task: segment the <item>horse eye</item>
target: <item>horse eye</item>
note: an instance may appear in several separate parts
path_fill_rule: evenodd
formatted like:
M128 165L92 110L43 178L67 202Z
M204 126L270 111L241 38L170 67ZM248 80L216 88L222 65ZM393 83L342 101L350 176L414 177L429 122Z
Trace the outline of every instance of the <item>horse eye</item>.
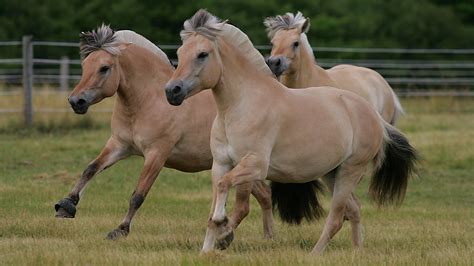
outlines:
M296 48L299 46L299 42L297 41L293 43L293 47Z
M102 66L99 71L101 74L104 74L108 72L110 68L109 66Z
M202 52L198 54L197 58L199 59L203 59L207 57L208 57L209 54L206 52Z

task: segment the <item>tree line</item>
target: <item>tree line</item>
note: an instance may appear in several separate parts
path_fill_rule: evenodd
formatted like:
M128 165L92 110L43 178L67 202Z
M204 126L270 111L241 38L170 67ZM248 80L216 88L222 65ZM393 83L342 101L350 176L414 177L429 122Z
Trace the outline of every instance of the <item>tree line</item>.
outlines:
M33 35L36 40L78 41L78 34L82 31L92 30L103 22L110 25L115 29L131 29L143 35L158 44L180 44L179 32L185 19L189 18L198 8L205 8L220 18L227 19L248 34L254 44L269 44L262 21L265 17L290 12L300 11L311 20L311 27L308 36L313 46L423 48L473 48L474 38L474 0L384 0L294 0L290 1L272 0L217 0L188 1L116 0L112 1L96 0L81 1L77 0L60 1L48 0L0 0L0 40L20 40L23 35ZM38 53L55 53L50 48Z

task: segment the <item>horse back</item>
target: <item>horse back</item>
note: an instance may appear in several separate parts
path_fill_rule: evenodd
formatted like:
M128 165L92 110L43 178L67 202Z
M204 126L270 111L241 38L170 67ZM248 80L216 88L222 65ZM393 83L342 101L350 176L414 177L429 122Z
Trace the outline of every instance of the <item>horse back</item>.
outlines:
M326 71L329 75L337 84L338 88L350 91L355 93L367 100L383 118L387 121L391 120L395 111L395 105L394 94L390 86L384 78L377 72L368 68L350 65L338 65Z

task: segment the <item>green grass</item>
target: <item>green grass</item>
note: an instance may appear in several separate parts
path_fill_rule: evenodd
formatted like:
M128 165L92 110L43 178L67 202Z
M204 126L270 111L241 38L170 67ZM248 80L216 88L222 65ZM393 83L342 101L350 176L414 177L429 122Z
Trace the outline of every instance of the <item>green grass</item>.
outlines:
M95 120L93 108L89 118L69 116L59 123L57 117L47 117L34 129L24 129L14 121L0 125L0 265L110 264L115 265L142 264L166 265L175 264L223 264L292 265L296 264L363 265L397 264L414 265L472 265L474 260L474 99L437 98L403 99L407 115L400 119L399 126L423 156L419 177L411 181L404 204L398 209L389 208L378 210L366 198L368 177L361 183L357 193L362 201L362 222L364 226L364 247L356 252L351 246L349 224L345 225L331 242L324 255L315 258L309 255L321 232L323 221L303 225L298 227L284 225L276 217L274 241L263 240L258 204L252 198L250 215L237 230L235 240L228 250L203 256L199 254L205 232L211 194L209 172L186 174L167 169L163 170L133 223L129 238L113 242L104 240L105 235L119 224L127 211L129 198L136 184L143 160L137 156L121 162L97 176L90 184L82 199L75 219L55 219L53 205L67 194L88 162L98 154L110 133L106 117ZM94 126L79 127L81 119L92 119ZM323 204L327 209L330 199L326 196ZM48 123L55 125L46 130Z

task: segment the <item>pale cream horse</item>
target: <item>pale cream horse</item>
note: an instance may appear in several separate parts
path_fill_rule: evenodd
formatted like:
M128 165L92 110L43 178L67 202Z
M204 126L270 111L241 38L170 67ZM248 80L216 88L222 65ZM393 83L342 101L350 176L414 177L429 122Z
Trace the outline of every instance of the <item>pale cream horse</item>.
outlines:
M82 65L83 72L81 80L69 97L69 102L76 113L83 114L87 112L89 106L117 93L111 121L111 136L99 156L90 163L68 196L55 205L56 217L73 218L81 195L89 181L98 173L122 159L135 155L144 156L144 165L136 188L132 195L128 212L121 224L106 237L110 240L129 235L132 219L144 200L163 166L186 172L196 172L211 168L212 156L209 143L211 126L216 114L215 102L210 92L202 94L180 107L172 107L166 102L164 89L165 83L171 76L174 70L167 57L160 49L141 35L127 30L114 32L110 27L102 25L95 31L82 33L80 49L83 58ZM238 188L237 203L230 224L234 229L248 212L248 193L252 192L262 206L265 236L272 237L272 212L270 190L262 181L254 185L244 185Z
M312 49L308 41L306 33L309 29L310 25L309 18L304 17L299 11L296 15L288 13L274 17L265 18L264 24L267 28L268 35L271 40L272 46L271 56L267 58L267 64L275 75L279 76L279 80L286 86L292 88L303 88L319 86L329 86L351 91L361 96L368 101L383 118L386 121L394 125L399 115L404 113L397 96L387 82L380 74L373 70L368 68L351 65L339 65L327 70L317 65Z
M334 184L334 189L330 211L320 238L313 250L315 254L321 253L343 224L344 217L351 221L353 244L357 247L361 245L360 207L352 193L369 165L373 162L373 175L369 193L378 204L400 203L404 197L408 180L416 160L416 152L400 132L382 119L364 99L348 91L328 87L312 88L297 90L289 89L277 81L261 56L244 33L235 27L220 20L204 10L200 10L190 19L185 22L181 37L184 43L178 50L179 66L166 86L167 99L173 105L181 105L185 99L198 94L201 90L211 89L217 104L217 116L211 130L211 148L213 156L212 177L213 199L202 252L209 252L214 248L215 242L226 238L232 234L232 228L227 227L225 207L230 187L268 178L279 183L277 190L272 190L272 196L287 222L297 222L303 217L314 217L319 208L313 188L315 180L324 177ZM305 205L299 205L302 197L307 200ZM289 193L300 197L295 202Z

